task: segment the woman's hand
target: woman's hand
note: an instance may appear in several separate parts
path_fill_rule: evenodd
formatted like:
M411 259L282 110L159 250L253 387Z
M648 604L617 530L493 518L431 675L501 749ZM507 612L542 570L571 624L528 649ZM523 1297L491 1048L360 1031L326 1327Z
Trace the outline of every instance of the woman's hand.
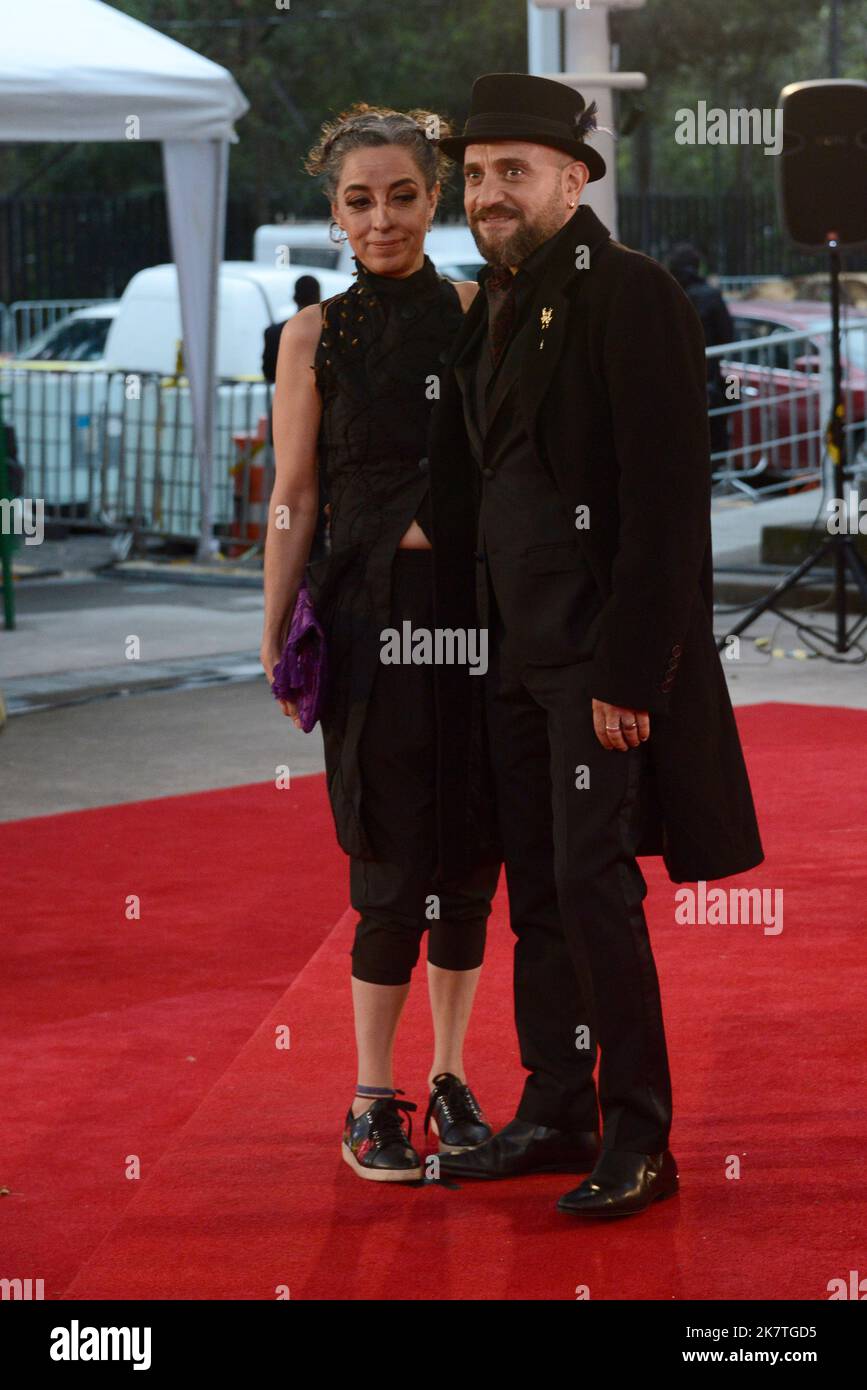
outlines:
M260 659L269 684L273 682L273 673L281 655L280 651L269 643L263 643L260 653ZM297 704L291 701L279 700L278 702L284 714L292 719L297 729L301 727Z

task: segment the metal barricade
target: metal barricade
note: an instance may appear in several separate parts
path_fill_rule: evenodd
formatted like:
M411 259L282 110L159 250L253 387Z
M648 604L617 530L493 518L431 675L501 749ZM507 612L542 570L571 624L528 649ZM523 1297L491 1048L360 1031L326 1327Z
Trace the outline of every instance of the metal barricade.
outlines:
M775 329L759 337L707 349L708 361L718 363L723 404L711 404L709 411L713 449L712 462L716 491L735 491L753 499L822 480L826 461L825 436L831 407L831 330L827 327L787 332ZM841 327L841 342L848 460L853 463L864 446L867 418L867 318L847 317Z
M15 429L29 497L43 500L45 519L145 536L196 540L200 534L201 478L194 446L189 385L184 377L114 371L83 364L0 360L0 390L6 393L6 417ZM754 498L814 483L822 477L830 399L830 329L780 331L707 350L709 361L717 363L723 393L708 411L714 443L712 462L715 488ZM265 535L265 514L274 474L269 422L272 388L260 377L218 380L215 390L212 484L215 536L231 555L260 549ZM867 319L846 315L842 328L848 456L856 471L863 465L867 410Z
M12 354L15 349L15 329L13 316L9 308L4 304L0 303L0 356Z
M200 467L194 448L191 400L187 378L93 369L82 366L0 361L0 390L6 392L7 419L16 429L28 495L43 500L45 520L61 521L72 528L97 526L138 536L196 539L200 535L201 493ZM216 536L224 545L251 537L254 518L261 527L272 475L260 472L268 457L257 458L265 443L270 389L262 378L220 379L216 384L212 468L213 512Z

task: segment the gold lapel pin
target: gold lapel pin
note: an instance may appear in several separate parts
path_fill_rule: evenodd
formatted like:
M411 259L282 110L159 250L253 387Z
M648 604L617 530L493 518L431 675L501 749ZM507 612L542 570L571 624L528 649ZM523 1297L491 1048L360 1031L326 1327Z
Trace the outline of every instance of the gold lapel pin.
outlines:
M548 328L552 320L553 312L553 308L542 308L541 313L541 327L543 331ZM541 350L544 345L544 338L540 338L539 347Z

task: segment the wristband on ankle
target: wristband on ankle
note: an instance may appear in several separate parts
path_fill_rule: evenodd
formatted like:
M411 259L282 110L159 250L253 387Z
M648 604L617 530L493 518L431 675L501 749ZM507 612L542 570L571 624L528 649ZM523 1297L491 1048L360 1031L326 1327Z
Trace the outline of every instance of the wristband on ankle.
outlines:
M362 1098L393 1098L397 1093L395 1090L382 1087L374 1087L359 1085L356 1088L356 1095Z

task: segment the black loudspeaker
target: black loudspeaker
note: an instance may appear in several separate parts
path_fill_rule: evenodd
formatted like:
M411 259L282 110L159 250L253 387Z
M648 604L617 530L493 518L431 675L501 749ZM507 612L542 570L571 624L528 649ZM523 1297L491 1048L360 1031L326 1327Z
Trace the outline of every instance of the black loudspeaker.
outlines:
M789 236L803 251L825 251L829 234L835 232L839 247L857 249L867 246L867 83L858 80L803 81L785 86L778 99L783 113L783 147L778 159L778 199L781 220Z

